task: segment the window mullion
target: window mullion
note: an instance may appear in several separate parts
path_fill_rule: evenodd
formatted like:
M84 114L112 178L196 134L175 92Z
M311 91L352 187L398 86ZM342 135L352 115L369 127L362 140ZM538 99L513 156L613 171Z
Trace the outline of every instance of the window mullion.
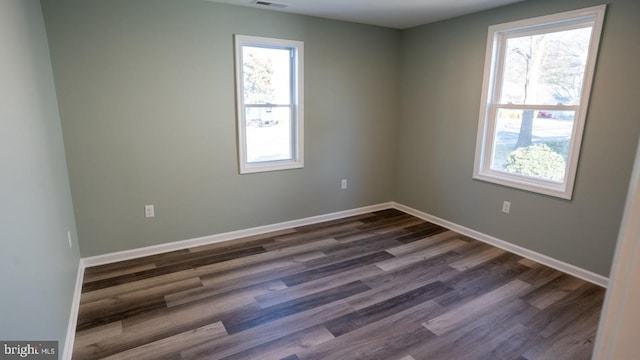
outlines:
M578 105L555 105L533 104L510 104L512 103L506 104L498 103L494 105L498 108L507 109L519 109L526 110L530 109L535 110L549 110L570 111L576 111L581 107Z

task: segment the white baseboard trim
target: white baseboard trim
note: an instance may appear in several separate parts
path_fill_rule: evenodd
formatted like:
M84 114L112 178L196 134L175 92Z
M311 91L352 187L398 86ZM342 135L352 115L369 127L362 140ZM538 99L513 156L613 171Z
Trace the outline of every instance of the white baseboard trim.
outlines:
M396 209L486 243L524 257L595 284L607 288L608 278L537 252L508 242L418 210L396 202L389 202L374 205L310 217L262 226L201 237L146 247L88 257L81 259L82 273L85 268L178 250L251 236L338 219L391 208ZM75 285L78 292L78 305L83 275L79 273L79 284Z
M116 252L106 254L83 258L84 267L89 267L122 261L147 256L198 246L221 242L276 231L344 218L348 217L391 208L393 204L390 202L348 210L294 220L268 225L251 228L184 240L146 247Z
M81 296L84 273L85 267L84 260L80 259L79 261L76 279L72 301L71 309L63 352L61 360L71 360L73 351L76 329Z
M198 246L227 241L235 239L324 222L386 209L393 208L467 236L532 260L558 270L606 288L608 283L608 278L522 247L426 213L396 202L390 202L321 215L273 224L201 237L152 246L83 258L79 262L78 269L66 339L62 359L71 360L73 349L84 274L84 270L88 267L100 265L142 257Z
M430 222L449 229L461 234L524 257L576 277L600 286L606 288L608 283L608 278L578 267L525 248L519 246L494 237L468 228L446 220L398 203L392 202L392 207L396 209Z

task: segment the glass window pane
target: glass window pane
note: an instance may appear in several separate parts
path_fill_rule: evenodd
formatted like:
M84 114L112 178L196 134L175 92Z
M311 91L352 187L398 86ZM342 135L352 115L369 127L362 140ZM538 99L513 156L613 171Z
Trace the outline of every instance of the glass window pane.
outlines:
M291 104L291 49L268 48L249 46L243 46L242 51L243 51L244 99L244 104Z
M497 113L492 156L491 161L491 169L546 180L560 182L564 181L574 123L575 111L554 111L535 109L512 109L498 108Z
M302 168L304 164L304 146L303 141L304 135L301 131L304 127L303 101L304 43L300 41L240 35L235 35L235 50L237 85L239 170L241 174L290 169Z
M247 162L252 163L268 161L289 160L293 159L292 140L291 107L249 107L245 109L246 121L246 132Z
M591 27L582 28L520 37L507 38L504 55L504 66L500 104L511 104L554 105L560 104L569 105L579 105L591 33Z

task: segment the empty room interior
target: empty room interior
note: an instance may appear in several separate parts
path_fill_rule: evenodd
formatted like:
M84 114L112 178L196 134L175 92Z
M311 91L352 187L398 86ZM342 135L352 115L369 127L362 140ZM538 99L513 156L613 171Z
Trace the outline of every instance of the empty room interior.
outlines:
M629 211L640 127L636 105L640 91L640 3L636 0L355 1L351 2L194 0L0 0L0 223L2 227L0 341L26 342L54 341L60 359L551 359L632 359L610 353L639 346L630 341L614 346L634 329L612 331L601 312L618 299L611 292L631 266L612 279L617 259L624 259L619 241Z

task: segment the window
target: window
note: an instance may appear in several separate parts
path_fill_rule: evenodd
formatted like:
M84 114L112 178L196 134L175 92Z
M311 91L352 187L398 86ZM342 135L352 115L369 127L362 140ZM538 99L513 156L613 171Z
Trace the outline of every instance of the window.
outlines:
M595 7L493 26L489 27L482 98L473 178L571 200L578 158L605 9L603 5Z
M303 166L303 42L295 41L235 35L238 137L240 174L298 168Z

